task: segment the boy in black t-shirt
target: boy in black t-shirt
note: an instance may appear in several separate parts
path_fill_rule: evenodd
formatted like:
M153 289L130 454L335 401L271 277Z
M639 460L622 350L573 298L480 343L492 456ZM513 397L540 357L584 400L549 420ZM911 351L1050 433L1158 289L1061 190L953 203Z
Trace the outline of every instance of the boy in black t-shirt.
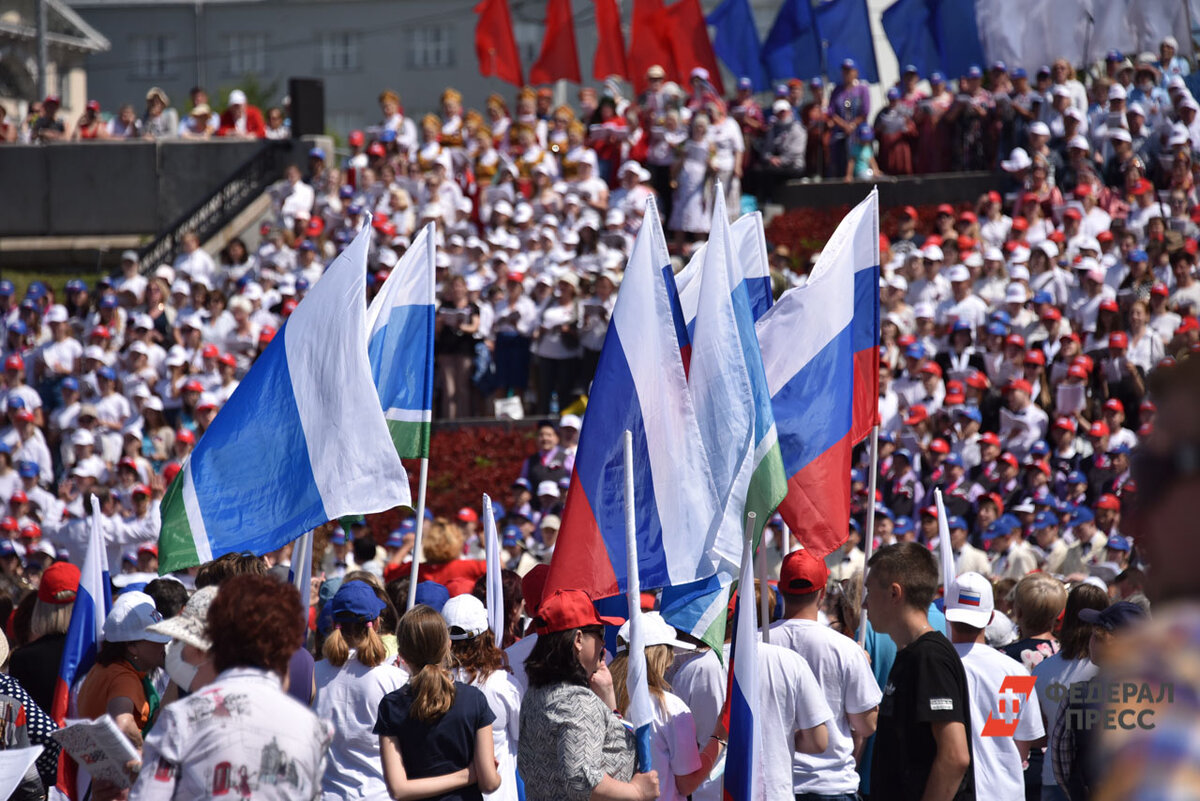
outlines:
M971 801L975 798L970 741L969 689L963 665L950 641L928 623L927 611L939 583L938 565L931 551L915 543L903 543L882 548L869 560L866 584L868 617L875 630L890 635L899 649L884 691L879 711L871 777L872 799L901 799L905 801Z

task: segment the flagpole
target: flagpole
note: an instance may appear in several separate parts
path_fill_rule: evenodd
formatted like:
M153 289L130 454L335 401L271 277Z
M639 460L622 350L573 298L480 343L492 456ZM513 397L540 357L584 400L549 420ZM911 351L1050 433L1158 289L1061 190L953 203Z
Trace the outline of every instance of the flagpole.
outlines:
M422 554L422 547L428 466L429 460L427 456L421 459L419 471L418 496L416 514L413 549L412 554L407 608L412 609L416 603L416 592L418 581L419 561Z
M789 554L799 549L799 542L792 537L790 527L785 521L782 525L782 532L785 546L780 551L785 554Z
M292 581L300 595L301 603L304 613L303 618L307 628L311 603L312 574L314 539L314 530L310 529L299 538L293 549L291 564L291 575Z
M756 568L757 576L760 587L760 610L760 624L763 643L770 643L769 630L770 612L768 584L767 548L765 535L760 540L760 546L756 558ZM754 513L750 512L750 519L752 522Z
M644 656L640 620L640 581L636 529L635 484L633 468L633 431L626 429L623 436L624 466L624 501L627 579L627 598L629 617L629 661L632 668L635 652L639 652L644 666ZM648 726L638 726L642 722L634 719L637 768L638 772L647 772L652 769ZM631 683L637 680L632 669L628 678ZM631 703L636 690L632 685L629 689ZM643 681L645 676L643 667L642 676Z
M874 425L871 430L870 439L870 454L867 513L866 523L864 554L863 584L861 593L859 610L860 614L858 644L865 647L866 629L867 619L863 609L863 603L866 597L866 582L867 566L873 553L874 528L878 471L878 447L879 425Z

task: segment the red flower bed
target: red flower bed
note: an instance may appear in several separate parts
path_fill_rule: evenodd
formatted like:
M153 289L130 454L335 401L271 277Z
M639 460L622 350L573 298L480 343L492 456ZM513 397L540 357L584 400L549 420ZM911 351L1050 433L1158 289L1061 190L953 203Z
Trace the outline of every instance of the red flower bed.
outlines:
M431 436L430 460L426 500L428 509L436 516L453 517L459 508L468 507L479 513L483 492L504 504L513 480L518 476L524 459L536 450L535 427L530 421L521 423L503 422L481 425L435 427ZM371 528L376 537L384 537L398 526L401 516L396 509L370 517ZM417 500L420 460L405 460L414 504Z

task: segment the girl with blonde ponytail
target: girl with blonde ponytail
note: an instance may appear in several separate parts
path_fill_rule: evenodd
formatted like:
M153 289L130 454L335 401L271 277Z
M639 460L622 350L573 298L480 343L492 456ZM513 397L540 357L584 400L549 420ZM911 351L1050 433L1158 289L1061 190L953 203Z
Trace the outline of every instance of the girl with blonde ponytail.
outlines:
M376 709L387 694L403 686L408 679L408 673L387 661L386 648L381 638L380 617L385 605L369 585L360 581L351 581L342 585L329 603L334 625L322 648L324 658L314 666L317 691L315 710L319 717L333 724L334 734L330 747L327 767L322 780L322 800L329 801L353 797L371 801L385 801L389 796L382 769L379 742L373 732Z
M438 612L425 605L416 605L400 619L397 634L399 655L413 676L405 686L386 695L380 703L374 731L379 737L383 774L392 799L444 799L448 801L482 801L483 793L494 793L502 784L496 768L492 727L495 717L484 694L478 688L454 681L449 671L450 639L446 623Z

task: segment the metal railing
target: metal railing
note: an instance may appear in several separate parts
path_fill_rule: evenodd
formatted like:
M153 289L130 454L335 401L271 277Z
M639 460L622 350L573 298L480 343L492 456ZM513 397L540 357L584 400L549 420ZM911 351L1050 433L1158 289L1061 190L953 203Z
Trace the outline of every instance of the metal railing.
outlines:
M225 182L208 197L202 200L172 223L155 239L140 251L140 262L145 272L151 272L160 265L173 263L183 236L194 231L202 243L213 237L247 207L271 185L282 177L291 149L291 143L286 141L264 141L260 149L233 172Z

